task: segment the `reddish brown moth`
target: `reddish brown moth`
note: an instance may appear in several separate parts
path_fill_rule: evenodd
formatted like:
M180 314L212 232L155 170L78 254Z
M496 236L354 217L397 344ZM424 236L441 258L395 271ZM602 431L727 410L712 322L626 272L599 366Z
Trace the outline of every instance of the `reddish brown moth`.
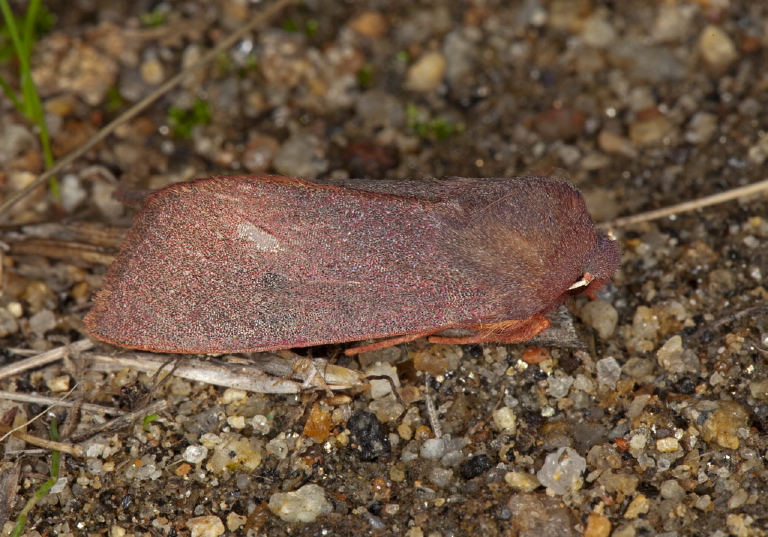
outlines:
M428 336L431 342L458 344L492 341L510 343L529 339L550 325L544 314L556 307L570 294L595 291L608 282L621 261L618 245L594 225L578 190L569 183L540 176L488 179L454 178L438 181L392 181L346 180L320 185L299 179L267 176L222 176L172 185L148 195L84 322L87 331L94 337L123 347L160 352L197 353L251 352L380 338L386 340L347 351L351 353L383 347ZM469 330L464 337L436 336L447 329Z

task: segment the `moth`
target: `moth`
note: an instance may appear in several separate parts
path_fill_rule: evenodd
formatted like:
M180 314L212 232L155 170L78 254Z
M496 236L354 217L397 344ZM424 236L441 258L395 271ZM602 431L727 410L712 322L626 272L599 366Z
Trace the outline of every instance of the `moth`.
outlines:
M348 355L427 337L434 343L465 344L488 342L511 343L527 340L551 325L545 315L571 294L592 293L606 284L620 265L620 247L605 233L595 227L580 193L570 182L532 175L513 178L452 178L426 181L346 180L322 183L276 176L219 176L171 185L148 195L83 323L92 337L123 347L159 352L206 353L253 352L375 339L375 343L347 349ZM456 329L465 335L443 335Z

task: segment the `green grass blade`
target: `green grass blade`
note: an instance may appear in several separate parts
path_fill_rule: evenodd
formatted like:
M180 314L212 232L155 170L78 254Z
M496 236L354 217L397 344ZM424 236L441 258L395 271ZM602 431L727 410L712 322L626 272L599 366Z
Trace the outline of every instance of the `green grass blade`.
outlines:
M44 483L36 492L32 498L28 501L22 510L10 535L12 537L19 537L22 533L27 519L27 515L40 499L47 495L50 490L57 482L60 474L60 466L61 454L58 450L52 452L50 473L52 477ZM59 441L58 426L58 419L53 419L49 429L49 434L52 441Z
M15 108L20 111L22 110L23 104L19 99L14 89L0 76L0 86L6 95L12 102Z
M22 44L24 48L24 53L27 58L31 58L32 50L34 46L34 40L36 36L35 26L37 21L40 5L40 0L31 0L26 13L22 35L23 40Z

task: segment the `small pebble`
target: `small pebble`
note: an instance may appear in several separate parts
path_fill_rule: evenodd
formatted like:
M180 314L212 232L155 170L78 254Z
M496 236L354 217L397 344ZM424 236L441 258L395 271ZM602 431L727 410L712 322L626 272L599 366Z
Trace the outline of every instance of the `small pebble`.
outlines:
M418 59L408 70L406 77L405 86L410 90L422 93L427 93L436 89L442 81L445 75L447 63L442 54L438 52L427 52Z
M740 429L746 429L749 425L749 412L741 405L734 401L719 401L717 409L710 414L708 418L701 427L701 434L703 439L710 444L716 444L727 449L738 449L740 442L736 432Z
M429 481L433 484L440 488L443 488L448 486L452 483L453 479L453 471L449 469L437 467L430 468L429 477Z
M230 512L227 516L226 521L227 529L232 532L234 532L238 530L245 525L249 518L240 515L234 512Z
M347 426L351 433L353 441L362 461L375 461L380 457L389 454L391 450L391 445L384 428L373 413L364 411L357 411L348 419Z
M681 3L670 3L657 6L657 17L652 29L654 40L657 42L673 42L679 40L690 32L690 27L695 11L694 6Z
M254 431L260 434L269 434L269 432L272 428L272 421L267 417L261 414L258 414L251 418L250 422L252 426Z
M587 302L580 310L580 316L583 321L594 328L601 340L607 340L612 336L618 323L618 312L609 302L599 299Z
M243 400L247 397L247 392L243 390L239 389L231 388L227 388L222 395L221 402L226 405Z
M238 430L245 427L245 420L244 416L228 416L227 421L228 425L234 429Z
M544 140L550 141L559 140L567 140L575 138L581 135L584 130L587 118L586 114L579 110L563 108L552 108L537 115L533 121L533 127L540 134Z
M115 199L114 194L117 189L117 185L99 181L92 184L91 198L98 209L103 216L110 220L114 220L122 216L125 212L125 205Z
M616 31L609 21L604 18L603 14L596 13L585 20L581 35L586 45L602 49L606 48L614 42L617 36Z
M306 436L318 442L322 442L329 437L332 425L331 420L331 412L327 409L322 408L321 404L314 404L311 409L303 431Z
M712 25L708 25L700 32L698 43L698 49L704 62L717 73L721 73L727 70L738 57L736 46L729 36L720 27Z
M764 378L759 380L752 381L749 385L750 395L756 399L763 401L768 399L768 379Z
M563 398L567 396L574 381L574 377L555 375L548 378L547 381L547 395L554 398Z
M693 506L702 511L705 511L709 509L712 504L711 495L705 494L696 499L696 500Z
M406 440L406 441L411 439L413 435L412 428L408 424L402 423L397 427L397 431L401 439Z
M584 156L584 157L579 164L585 171L596 171L610 167L611 161L610 157L602 153L596 152L591 152Z
M5 121L3 126L0 130L0 165L7 165L8 162L35 148L37 144L36 139L30 129L22 125L14 123L10 121ZM30 173L33 179L35 177Z
M552 490L554 494L559 495L565 494L570 490L578 490L582 484L582 475L586 468L586 460L582 457L573 449L569 447L561 447L556 453L551 453L546 457L543 465L536 475L542 485L547 487Z
M47 379L46 382L47 387L53 392L62 392L70 390L70 384L71 378L67 375L63 375Z
M349 27L358 34L374 39L378 39L386 35L389 29L389 25L384 15L376 11L365 11L353 19L348 23Z
M199 445L191 445L186 447L182 455L183 460L191 464L200 464L207 457L209 450L205 446Z
M668 118L661 114L636 121L629 126L629 138L635 146L642 146L655 145L661 143L668 137L674 134L675 128Z
M476 64L477 47L466 31L456 30L447 34L444 39L442 52L445 58L449 59L446 66L446 80L452 84L456 84L461 83L462 79L467 78L473 74L473 69Z
M746 503L749 498L749 492L743 488L738 488L729 499L727 505L729 509L739 509Z
M262 443L257 439L251 439L243 438L233 434L233 436L225 437L223 442L215 446L213 453L206 465L206 469L215 473L220 473L226 471L231 471L233 467L240 466L247 470L254 470L259 467L262 461Z
M598 143L601 150L609 154L621 155L630 158L635 158L637 155L637 151L630 140L624 137L606 130L600 132L598 139Z
M80 180L76 174L67 174L60 180L60 199L61 205L65 212L70 213L75 209L88 197L88 193L83 187Z
M251 137L243 150L242 161L243 166L251 173L262 173L268 170L271 165L280 146L278 140L270 136L256 134Z
M420 449L420 455L425 458L430 459L440 459L445 453L445 445L442 438L432 438L425 441Z
M322 143L316 136L309 134L297 134L286 140L274 156L273 164L276 170L281 174L291 177L300 177L311 181L328 168L328 162L325 158L325 150Z
M393 395L389 395L372 401L368 406L368 409L375 414L377 419L381 422L384 423L397 420L405 409Z
M674 335L657 350L657 360L660 366L670 373L698 373L700 365L698 357L692 351L683 348L681 335Z
M507 505L510 511L510 523L505 533L511 535L530 537L576 537L582 534L575 529L576 525L572 514L568 507L563 505L558 498L550 498L537 494L514 494Z
M505 434L514 435L516 431L516 426L517 418L514 412L511 408L505 406L498 409L493 412L493 417L494 423L498 429L504 432Z
M186 526L190 531L191 537L217 537L225 533L226 529L221 520L216 516L211 515L192 518L186 521Z
M154 86L162 83L165 79L165 72L162 64L159 59L153 57L143 62L139 69L140 75L144 83Z
M717 130L719 121L715 114L703 112L697 112L690 121L684 136L685 141L689 143L698 145L708 143L712 138Z
M22 304L16 301L12 301L7 304L7 311L12 317L17 319L21 317L24 313ZM8 292L7 287L3 292Z
M29 326L32 332L39 337L43 337L47 331L53 330L56 326L56 317L52 310L44 309L34 314L29 320Z
M295 491L284 493L274 493L269 500L269 509L284 521L291 523L302 522L306 523L313 522L319 517L328 516L333 510L333 506L326 500L324 489L317 484L308 484Z
M659 491L663 498L680 502L685 498L686 492L676 479L670 479L662 482Z
M621 376L621 368L616 359L612 357L608 357L600 360L596 363L598 383L609 387L614 390L617 383Z
M428 373L433 376L444 375L450 371L455 370L459 365L461 358L461 348L455 345L432 345L428 348L414 353L413 358L414 369Z
M653 350L657 335L660 328L660 323L658 318L653 310L646 306L638 306L633 317L631 339L627 342L629 346L634 346L638 352L645 352Z
M623 74L636 84L645 83L655 84L680 80L686 77L689 72L687 64L682 61L671 48L649 45L635 39L618 40L613 46L607 48L606 52L612 62L625 66Z
M396 368L388 363L377 363L365 369L365 376L385 376L392 379L396 388L400 386L400 380ZM391 392L391 385L389 381L385 380L371 380L369 393L371 398L375 400L388 396Z
M393 482L400 483L404 482L407 477L405 471L404 471L396 466L390 466L389 475L390 478Z
M749 527L754 520L749 516L749 523L747 522L746 515L742 513L738 514L729 513L726 517L726 524L729 534L738 537L748 537L754 532L751 532Z
M467 444L467 440L460 437L452 439L449 435L445 435L441 438L435 438L427 439L420 448L420 456L425 458L434 460L452 456L458 453Z
M587 525L584 532L584 537L608 537L610 534L612 525L611 524L610 519L602 515L595 513L590 513L587 520Z
M535 475L525 472L507 472L504 478L506 483L512 488L517 491L526 493L531 492L540 486L541 484Z
M672 437L667 437L665 438L661 438L656 441L656 449L660 452L664 453L673 452L680 448L678 438Z
M4 308L0 308L0 338L3 338L15 333L19 330L19 326L17 321L15 317L11 312Z
M463 479L468 480L472 479L481 475L494 466L493 463L486 454L480 454L469 459L461 465L460 472Z
M624 514L624 518L629 519L633 519L649 512L651 505L651 501L643 494L638 494L630 503Z

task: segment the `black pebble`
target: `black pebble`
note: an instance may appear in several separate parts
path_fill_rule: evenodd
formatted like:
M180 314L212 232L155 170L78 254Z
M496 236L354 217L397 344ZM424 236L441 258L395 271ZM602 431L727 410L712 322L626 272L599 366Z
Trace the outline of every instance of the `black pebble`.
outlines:
M376 461L380 456L389 454L391 450L391 446L384 428L373 413L364 411L358 411L351 416L347 423L347 427L351 432L353 441L362 461Z
M461 465L460 471L461 475L465 480L469 480L479 476L494 466L492 462L486 454L480 454L468 460Z

